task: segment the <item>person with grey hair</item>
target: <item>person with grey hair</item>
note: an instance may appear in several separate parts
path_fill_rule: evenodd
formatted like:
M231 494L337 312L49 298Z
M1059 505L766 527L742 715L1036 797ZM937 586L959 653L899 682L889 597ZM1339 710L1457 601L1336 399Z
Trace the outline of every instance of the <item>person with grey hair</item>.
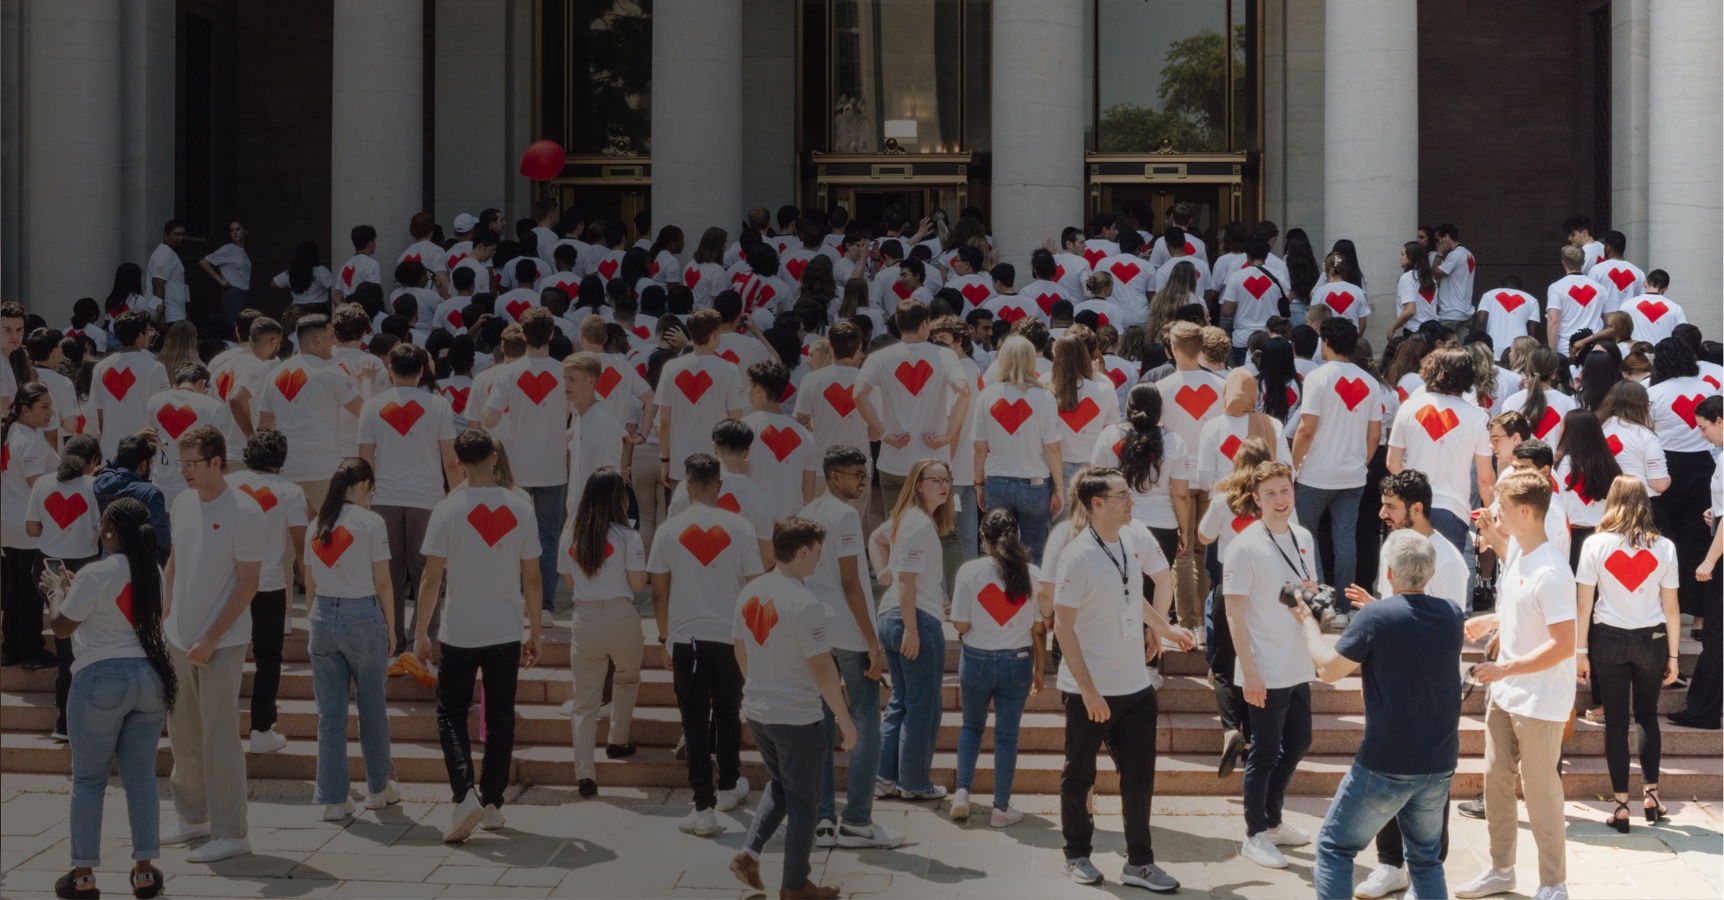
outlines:
M1351 769L1341 781L1318 837L1315 879L1318 897L1354 897L1353 866L1355 856L1369 844L1392 816L1400 825L1411 886L1420 898L1449 896L1439 855L1452 778L1458 757L1458 724L1461 708L1461 679L1457 663L1462 649L1464 615L1455 604L1423 592L1435 569L1435 552L1429 540L1409 530L1398 530L1385 541L1381 552L1394 595L1362 607L1332 649L1324 642L1318 622L1305 602L1295 602L1290 611L1304 632L1306 646L1322 681L1333 683L1357 670L1362 671L1367 729Z

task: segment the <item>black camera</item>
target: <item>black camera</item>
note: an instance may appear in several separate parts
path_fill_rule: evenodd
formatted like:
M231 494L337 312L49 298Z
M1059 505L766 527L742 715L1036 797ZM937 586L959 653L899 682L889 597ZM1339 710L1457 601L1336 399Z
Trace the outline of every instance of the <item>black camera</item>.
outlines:
M1291 610L1296 604L1303 603L1310 609L1312 614L1320 623L1327 622L1334 614L1335 595L1332 588L1325 585L1313 590L1305 588L1301 583L1286 582L1280 590L1279 601Z

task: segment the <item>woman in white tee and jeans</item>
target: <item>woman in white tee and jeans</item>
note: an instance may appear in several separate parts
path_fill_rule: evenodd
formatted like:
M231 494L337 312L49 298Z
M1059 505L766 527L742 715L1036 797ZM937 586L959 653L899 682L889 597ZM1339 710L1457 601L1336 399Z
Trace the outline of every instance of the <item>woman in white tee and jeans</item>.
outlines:
M54 478L39 477L31 487L29 504L24 521L25 533L38 541L38 551L43 557L62 560L69 571L76 572L97 559L100 551L98 540L98 504L93 489L94 473L101 469L103 461L99 443L92 435L76 434L66 440ZM57 638L55 648L59 669L56 685L57 719L53 737L61 742L67 739L67 699L72 679L73 647L69 639Z

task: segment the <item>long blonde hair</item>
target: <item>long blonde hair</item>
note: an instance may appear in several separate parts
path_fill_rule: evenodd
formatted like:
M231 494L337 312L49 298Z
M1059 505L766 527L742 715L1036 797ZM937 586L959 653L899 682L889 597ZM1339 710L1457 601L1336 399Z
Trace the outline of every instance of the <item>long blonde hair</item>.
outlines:
M1646 485L1635 476L1619 475L1614 480L1605 499L1605 509L1595 532L1600 533L1612 533L1620 535L1629 546L1635 548L1647 547L1659 539L1660 533L1655 524Z
M945 503L936 509L929 509L923 505L918 487L923 476L930 467L938 466L945 469L947 475L951 476L951 469L948 463L940 459L929 457L917 461L911 468L905 479L903 488L890 514L893 525L891 534L894 540L903 515L913 505L933 519L937 534L943 536L952 532L955 526L954 491L949 493Z
M1261 517L1261 512L1255 500L1256 470L1260 464L1273 461L1274 457L1270 444L1257 437L1251 437L1243 441L1236 450L1233 459L1233 471L1213 488L1213 492L1224 498L1228 509L1237 516Z
M821 369L832 365L835 361L830 341L824 336L816 338L810 345L807 360L810 371Z
M1498 392L1497 373L1494 359L1490 348L1481 341L1467 345L1466 349L1474 364L1474 390L1481 400L1495 401ZM1485 402L1480 404L1488 409L1491 403Z
M1075 537L1089 526L1089 510L1086 504L1079 502L1077 495L1077 486L1092 467L1090 463L1084 463L1074 470L1067 482L1067 494L1065 500L1066 519L1050 527L1050 537L1052 533L1051 528L1065 525L1071 529L1069 537Z
M1037 374L1035 349L1029 340L1019 335L1014 334L1008 336L1001 344L994 381L1001 384L1007 384L1025 391L1033 389L1045 389Z
M161 363L171 382L179 367L186 364L200 362L197 346L198 333L196 325L188 319L177 322L168 328L161 349L157 355L157 361Z

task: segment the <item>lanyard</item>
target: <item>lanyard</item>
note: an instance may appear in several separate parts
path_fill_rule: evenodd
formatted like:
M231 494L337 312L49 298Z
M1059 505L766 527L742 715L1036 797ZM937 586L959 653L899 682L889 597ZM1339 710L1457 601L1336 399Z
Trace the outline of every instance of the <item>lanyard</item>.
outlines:
M1091 535L1120 575L1122 586L1122 592L1126 603L1130 603L1129 576L1129 569L1124 558L1123 540L1121 540L1122 554L1120 559L1116 560L1091 524L1090 531Z
M1287 564L1291 568L1300 576L1301 581L1309 581L1310 578L1305 569L1302 558L1297 567L1281 547L1273 532L1265 526L1265 531L1268 535L1271 542L1279 554ZM1296 535L1293 538L1296 554L1299 549L1297 543ZM1289 528L1290 537L1292 534Z

